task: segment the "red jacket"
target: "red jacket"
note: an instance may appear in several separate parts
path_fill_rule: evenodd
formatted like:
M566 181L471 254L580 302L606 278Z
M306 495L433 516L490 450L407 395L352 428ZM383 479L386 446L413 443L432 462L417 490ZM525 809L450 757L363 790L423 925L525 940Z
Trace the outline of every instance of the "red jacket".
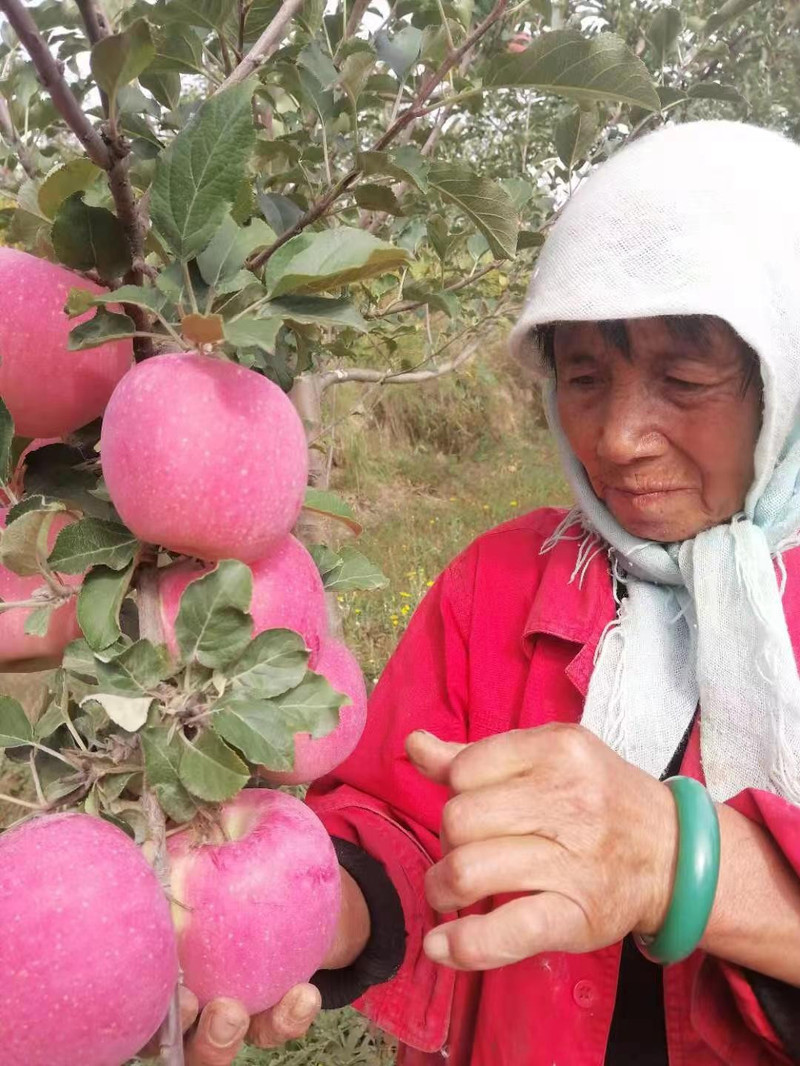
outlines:
M448 567L422 603L373 693L366 732L355 754L311 791L309 801L331 834L352 840L383 862L400 896L409 937L403 967L392 980L374 987L356 1004L381 1028L397 1036L402 1044L398 1062L407 1066L602 1066L615 1001L620 945L585 955L547 954L483 974L458 973L430 962L421 951L422 936L439 921L424 899L424 871L440 857L438 832L446 791L419 776L404 754L403 740L413 729L424 728L447 740L474 741L505 730L580 719L597 643L615 609L606 557L595 557L581 585L569 581L576 561L576 541L562 540L549 554L540 554L541 545L562 518L563 512L545 508L482 535ZM665 1015L671 1066L765 1066L790 1062L740 969L699 953L665 971ZM800 873L800 811L773 795L751 789L729 801L738 811L766 826L794 869ZM786 555L788 578L784 607L796 654L800 651L800 550ZM702 780L696 728L681 770Z

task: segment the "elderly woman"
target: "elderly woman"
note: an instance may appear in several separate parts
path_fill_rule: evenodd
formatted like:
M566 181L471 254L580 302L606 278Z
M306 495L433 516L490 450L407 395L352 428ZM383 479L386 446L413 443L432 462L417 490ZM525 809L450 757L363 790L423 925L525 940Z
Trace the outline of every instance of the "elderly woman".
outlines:
M402 1066L628 1066L762 1066L800 1061L800 610L800 425L800 148L772 133L730 123L696 123L655 133L622 150L585 183L562 212L540 257L513 344L543 371L548 415L577 504L571 513L543 509L488 532L453 561L421 605L374 693L367 732L351 760L314 789L309 800L335 840L343 870L344 902L338 936L324 970L250 1025L250 1040L266 1047L303 1032L318 1008L353 1001L382 1028L398 1036ZM190 1066L229 1064L249 1024L236 1003L209 1005L188 1045Z

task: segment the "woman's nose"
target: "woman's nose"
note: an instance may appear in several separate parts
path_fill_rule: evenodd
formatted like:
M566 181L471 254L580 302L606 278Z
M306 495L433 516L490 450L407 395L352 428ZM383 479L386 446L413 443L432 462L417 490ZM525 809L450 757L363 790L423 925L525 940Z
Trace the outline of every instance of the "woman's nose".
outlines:
M602 425L597 443L597 456L605 463L622 466L638 460L659 455L664 448L664 437L659 428L653 407L645 391L632 384L610 387L604 407Z

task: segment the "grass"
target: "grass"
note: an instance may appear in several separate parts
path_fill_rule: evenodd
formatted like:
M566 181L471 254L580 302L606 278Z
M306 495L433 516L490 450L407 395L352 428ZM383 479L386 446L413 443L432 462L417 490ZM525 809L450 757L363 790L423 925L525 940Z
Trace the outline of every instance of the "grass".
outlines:
M567 494L543 423L535 390L500 348L490 349L484 359L458 376L421 386L388 388L365 395L349 385L335 389L332 399L332 486L350 501L364 527L358 547L381 566L390 583L377 592L344 594L340 599L346 640L360 659L369 683L375 681L419 602L440 570L479 533L528 509L567 501ZM394 1057L392 1045L351 1009L323 1014L306 1039L272 1051L244 1050L236 1066L389 1066ZM24 767L13 767L15 781L6 781L0 791L19 785Z

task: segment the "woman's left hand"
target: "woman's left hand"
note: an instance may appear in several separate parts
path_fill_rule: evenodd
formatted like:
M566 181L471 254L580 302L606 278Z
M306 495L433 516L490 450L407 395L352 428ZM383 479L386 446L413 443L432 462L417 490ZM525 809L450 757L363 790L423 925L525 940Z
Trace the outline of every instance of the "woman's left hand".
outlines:
M589 952L618 941L632 931L651 935L661 927L669 905L677 851L678 830L675 803L667 786L626 762L592 734L578 726L556 724L499 734L469 745L447 743L425 732L414 732L407 740L408 757L425 776L450 788L454 794L444 808L441 830L444 858L427 872L426 893L432 907L447 914L500 894L523 894L483 915L466 916L439 926L427 935L424 948L431 959L458 969L481 970L507 965L546 951Z

